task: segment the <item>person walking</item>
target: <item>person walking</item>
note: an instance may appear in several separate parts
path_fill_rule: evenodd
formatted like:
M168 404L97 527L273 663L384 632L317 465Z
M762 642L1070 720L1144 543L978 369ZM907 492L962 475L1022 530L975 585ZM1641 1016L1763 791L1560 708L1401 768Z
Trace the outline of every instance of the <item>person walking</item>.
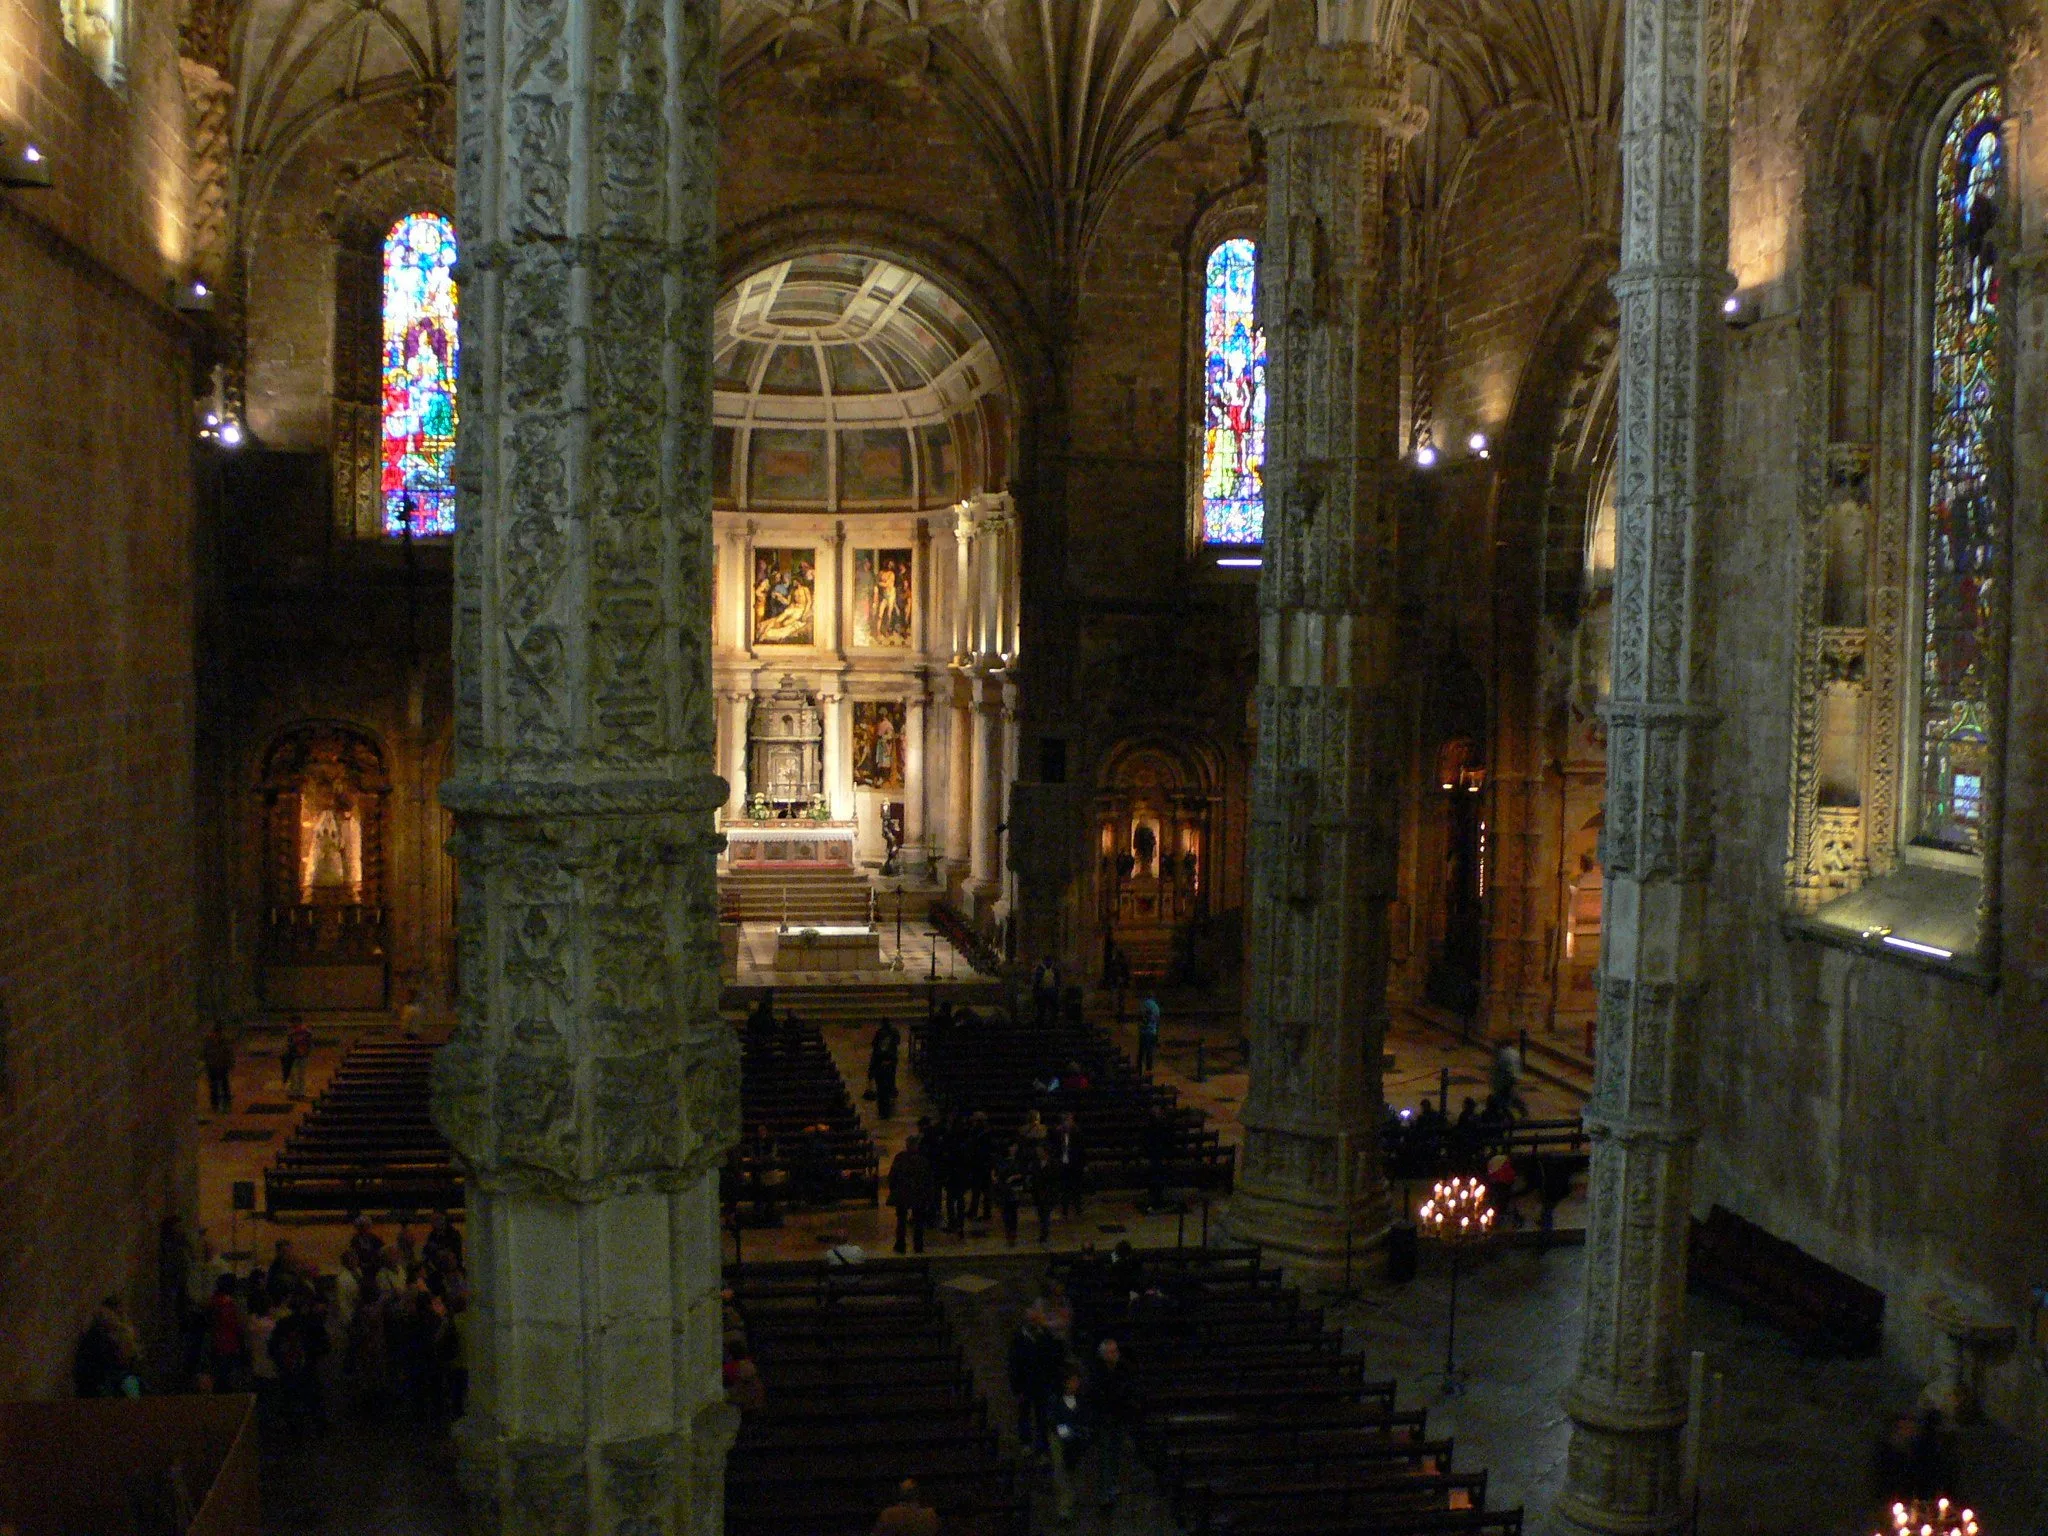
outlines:
M930 1160L920 1144L920 1138L914 1135L892 1161L888 1177L889 1203L896 1211L896 1235L894 1249L898 1255L906 1252L906 1238L913 1244L915 1253L923 1253L926 1218L935 1193L936 1185Z
M1149 1078L1154 1069L1161 1028L1161 1009L1156 997L1147 996L1142 1003L1137 1038L1137 1062L1140 1075Z
M1094 1434L1093 1416L1079 1369L1069 1369L1049 1408L1051 1453L1057 1517L1062 1524L1071 1522L1075 1512L1077 1483Z
M202 1043L202 1060L207 1076L211 1111L216 1114L227 1114L233 1112L231 1077L235 1056L234 1043L223 1022L216 1020Z
M1047 1150L1041 1145L1021 1143L1027 1157L1026 1174L1038 1220L1038 1241L1042 1247L1049 1243L1050 1220L1059 1196L1058 1170Z
M1124 1443L1130 1428L1131 1395L1129 1373L1118 1338L1111 1336L1099 1340L1088 1380L1088 1396L1092 1404L1097 1454L1096 1491L1100 1509L1111 1510L1120 1496Z
M1011 1337L1007 1358L1008 1380L1016 1406L1017 1437L1027 1451L1042 1455L1047 1448L1048 1426L1047 1410L1053 1388L1050 1372L1059 1359L1059 1348L1036 1313L1028 1311Z

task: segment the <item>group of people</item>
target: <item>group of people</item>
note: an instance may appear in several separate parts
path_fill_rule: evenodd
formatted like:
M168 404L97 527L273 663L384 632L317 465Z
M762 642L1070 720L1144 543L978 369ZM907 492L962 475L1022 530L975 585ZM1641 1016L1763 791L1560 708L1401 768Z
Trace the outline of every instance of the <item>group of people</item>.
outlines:
M1039 1244L1049 1243L1052 1216L1079 1217L1086 1201L1087 1148L1076 1114L1067 1111L1050 1124L1033 1109L1007 1144L996 1135L985 1112L954 1112L940 1119L921 1117L916 1131L892 1161L888 1176L888 1202L896 1214L895 1252L922 1252L928 1226L962 1237L968 1221L1000 1216L1008 1245L1017 1244L1021 1210L1028 1201L1037 1214Z
M1057 1519L1063 1523L1073 1520L1084 1482L1092 1475L1094 1499L1100 1509L1112 1509L1120 1496L1126 1447L1131 1434L1134 1399L1126 1340L1111 1328L1094 1337L1077 1336L1072 1308L1060 1283L1050 1279L1025 1313L1011 1339L1008 1354L1008 1382L1015 1401L1017 1436L1027 1452L1051 1469ZM1112 1258L1129 1265L1135 1261L1128 1243L1121 1243Z
M421 1236L404 1220L388 1243L367 1217L358 1217L334 1273L324 1274L286 1238L276 1240L270 1260L239 1273L203 1230L188 1237L177 1218L167 1218L160 1236L159 1268L163 1299L182 1340L181 1374L199 1392L254 1391L265 1419L293 1431L325 1430L333 1393L348 1392L355 1406L371 1413L400 1402L425 1419L459 1418L468 1389L464 1339L469 1291L461 1232L446 1213L437 1213ZM135 1334L110 1298L89 1322L74 1354L74 1384L81 1396L136 1395L141 1389Z

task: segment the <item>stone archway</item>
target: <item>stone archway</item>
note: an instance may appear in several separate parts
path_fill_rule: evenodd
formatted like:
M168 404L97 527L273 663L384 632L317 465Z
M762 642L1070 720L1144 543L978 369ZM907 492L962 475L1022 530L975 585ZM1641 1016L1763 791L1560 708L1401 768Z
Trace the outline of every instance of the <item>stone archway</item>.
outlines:
M1121 953L1138 979L1198 981L1214 969L1217 957L1207 954L1201 938L1211 911L1212 861L1221 843L1221 757L1208 743L1148 735L1121 742L1108 753L1099 774L1093 817L1093 915L1100 942L1095 964L1105 968L1113 950Z
M385 849L386 803L391 789L384 752L373 736L357 728L333 722L304 722L282 731L265 754L258 790L261 801L264 902L261 991L268 1008L298 1010L377 1010L388 1003L388 916Z

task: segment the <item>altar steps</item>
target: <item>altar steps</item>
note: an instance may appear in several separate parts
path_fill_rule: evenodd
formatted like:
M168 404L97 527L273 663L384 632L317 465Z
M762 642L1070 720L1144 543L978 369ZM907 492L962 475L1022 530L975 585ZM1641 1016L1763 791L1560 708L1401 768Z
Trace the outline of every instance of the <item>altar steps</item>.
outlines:
M720 877L722 916L728 921L784 923L795 925L857 924L869 921L873 888L864 876L848 869L735 870Z

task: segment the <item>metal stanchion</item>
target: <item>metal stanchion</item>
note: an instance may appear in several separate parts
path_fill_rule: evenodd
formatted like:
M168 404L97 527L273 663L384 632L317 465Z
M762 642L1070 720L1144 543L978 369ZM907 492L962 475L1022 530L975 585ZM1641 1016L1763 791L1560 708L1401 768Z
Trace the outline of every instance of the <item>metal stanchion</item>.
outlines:
M1205 1039L1197 1038L1197 1053L1194 1076L1194 1081L1198 1083L1206 1082Z
M1440 1067L1439 1097L1439 1105L1440 1115L1448 1120L1448 1101L1451 1072L1449 1066Z

